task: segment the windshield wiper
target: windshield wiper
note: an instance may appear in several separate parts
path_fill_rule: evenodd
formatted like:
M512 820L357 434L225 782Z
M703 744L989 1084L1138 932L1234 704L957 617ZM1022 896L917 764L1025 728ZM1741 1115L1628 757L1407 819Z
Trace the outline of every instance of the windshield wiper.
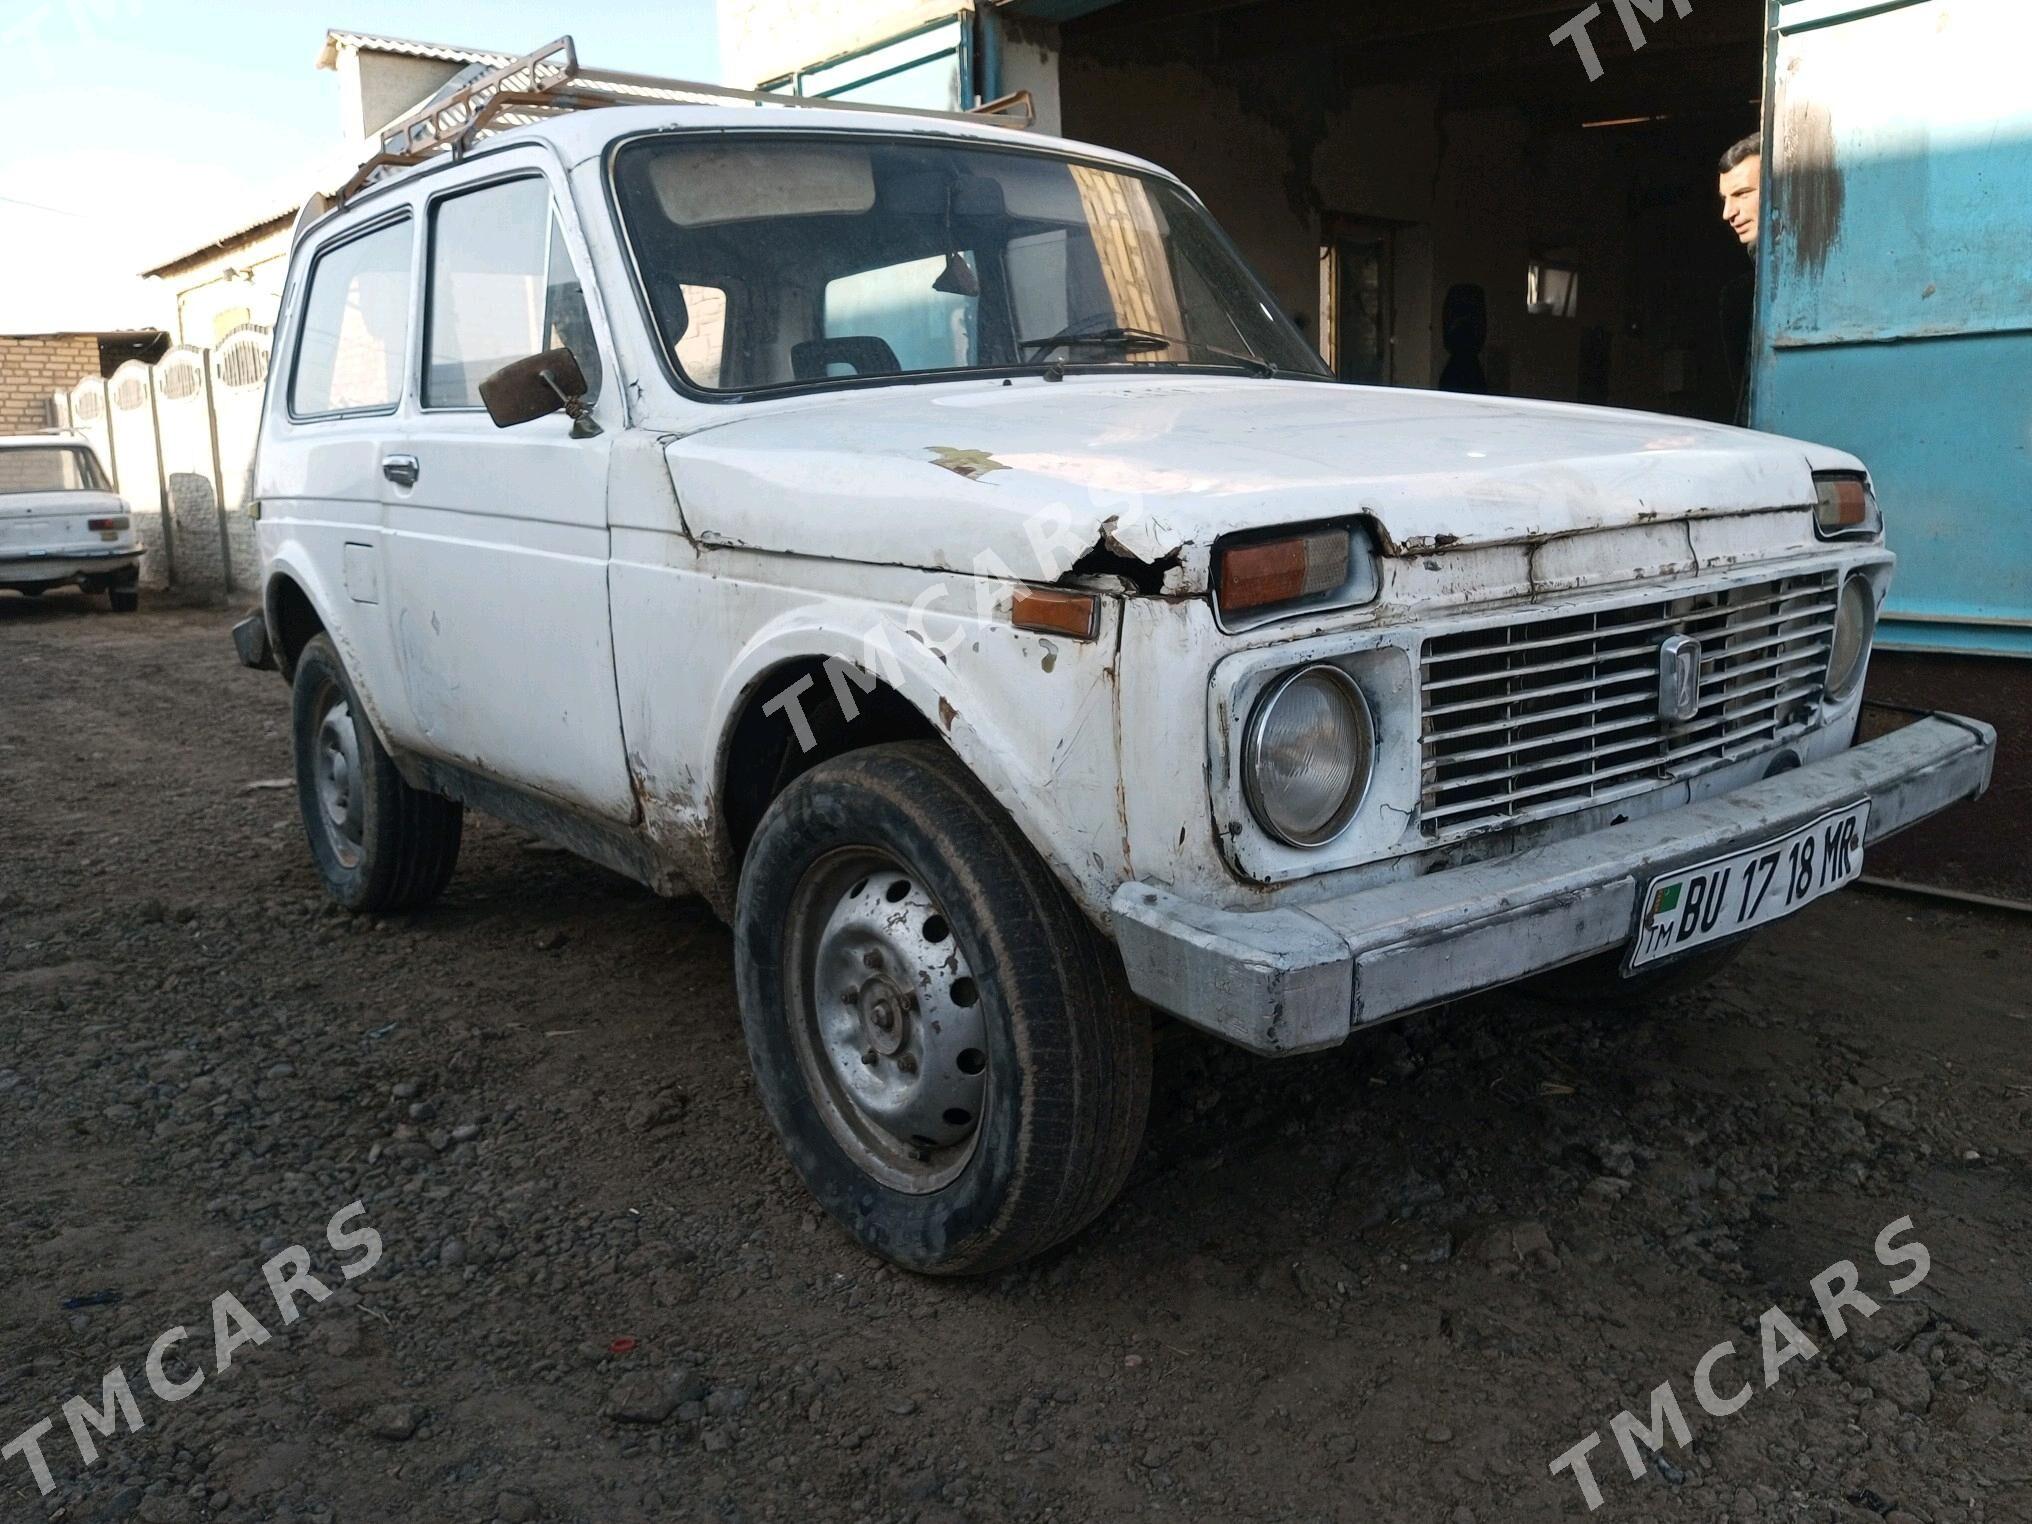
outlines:
M1043 355L1053 350L1083 344L1122 349L1126 352L1146 352L1176 346L1205 353L1238 365L1257 375L1272 378L1280 373L1273 363L1252 354L1244 354L1201 342L1134 327L1110 326L1091 330L1073 328L1045 338L1019 341L1019 348Z

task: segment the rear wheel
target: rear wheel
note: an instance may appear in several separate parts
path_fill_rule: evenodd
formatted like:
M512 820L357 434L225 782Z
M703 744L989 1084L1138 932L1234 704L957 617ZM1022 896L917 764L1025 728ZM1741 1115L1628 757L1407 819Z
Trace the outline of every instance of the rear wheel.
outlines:
M462 837L463 808L457 803L408 786L386 754L328 637L321 634L309 641L298 660L293 685L294 747L299 803L317 869L330 897L349 910L360 912L414 909L437 897L453 876Z
M747 1036L762 1099L807 1187L866 1246L903 1267L938 1274L981 1274L1039 1253L1081 1229L1116 1196L1133 1162L1147 1114L1150 1082L1149 1022L1122 994L1105 947L1000 807L944 749L928 742L875 747L822 764L795 781L766 814L744 864L737 914L737 975Z
M132 585L108 587L107 593L110 610L116 613L132 613L138 611L139 599L138 588Z

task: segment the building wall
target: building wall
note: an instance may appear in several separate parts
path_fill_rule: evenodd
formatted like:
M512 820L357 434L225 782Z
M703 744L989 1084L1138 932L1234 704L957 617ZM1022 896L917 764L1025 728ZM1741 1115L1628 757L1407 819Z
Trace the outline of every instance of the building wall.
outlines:
M176 343L204 347L215 345L246 321L272 328L280 304L289 251L289 224L285 224L177 267L171 274L156 277L165 289L171 313L169 327Z
M0 338L0 434L37 431L50 426L48 403L53 394L68 391L81 375L98 375L100 364L99 340L90 334Z
M751 88L796 70L950 16L967 7L954 0L872 0L844 5L838 0L718 0L718 18L722 76L735 87Z
M336 66L341 81L342 129L349 140L369 136L422 101L463 69L464 64L378 52L365 53L350 47L341 51Z
M1056 25L1020 21L1016 18L998 15L994 18L1001 34L1001 69L1000 92L1005 95L1021 90L1029 90L1036 114L1035 131L1058 136L1063 130L1059 64L1060 30Z

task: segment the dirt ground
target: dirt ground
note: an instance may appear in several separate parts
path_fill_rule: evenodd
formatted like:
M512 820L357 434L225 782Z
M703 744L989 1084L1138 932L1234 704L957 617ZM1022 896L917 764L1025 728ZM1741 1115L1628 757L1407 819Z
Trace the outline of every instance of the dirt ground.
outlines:
M1417 1019L1313 1059L1259 1063L1174 1027L1161 1032L1152 1134L1126 1195L1095 1227L1043 1262L981 1283L922 1282L871 1262L809 1205L756 1104L736 1019L728 933L696 902L669 903L492 822L472 820L458 877L441 905L409 921L356 921L330 911L314 882L290 790L284 685L233 665L222 612L0 598L0 1405L0 1444L42 1419L55 1490L40 1497L22 1454L0 1463L0 1519L321 1521L1404 1520L1465 1524L1584 1516L1577 1484L1548 1465L1594 1429L1603 1520L2032 1520L2032 923L1854 890L1773 931L1717 984L1635 1016L1494 997ZM1669 1380L1693 1430L1629 1475L1609 1420ZM122 1365L146 1427L101 1438L86 1469L60 1410ZM284 1328L260 1266L297 1243L337 1294ZM1884 1309L1831 1340L1809 1282L1844 1258ZM385 1245L374 1270L346 1284L324 1225L356 1199ZM1893 1299L1872 1244L1901 1215L1932 1256L1924 1283ZM273 1334L215 1372L212 1301L230 1290ZM1763 1385L1758 1318L1775 1303L1820 1347ZM1694 1400L1694 1365L1723 1338L1738 1344L1715 1387L1753 1386L1740 1412L1711 1419ZM166 1376L207 1380L175 1405L149 1391L141 1367L159 1333L189 1327Z

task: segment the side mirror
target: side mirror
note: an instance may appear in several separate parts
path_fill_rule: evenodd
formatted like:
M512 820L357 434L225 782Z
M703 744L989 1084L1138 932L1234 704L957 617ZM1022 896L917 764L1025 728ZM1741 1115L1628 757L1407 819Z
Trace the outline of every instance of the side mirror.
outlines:
M584 399L588 387L582 369L569 348L560 347L509 363L482 381L478 389L489 416L498 428L509 428L561 410L574 420L573 438L586 438L600 433Z

